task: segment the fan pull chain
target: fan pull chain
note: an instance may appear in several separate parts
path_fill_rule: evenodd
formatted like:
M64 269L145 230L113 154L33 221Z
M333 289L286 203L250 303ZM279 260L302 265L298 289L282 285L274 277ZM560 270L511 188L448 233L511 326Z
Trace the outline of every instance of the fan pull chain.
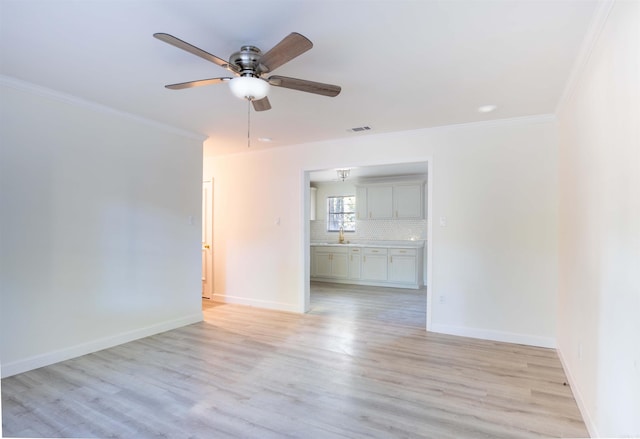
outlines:
M248 121L247 140L248 148L250 148L251 144L250 140L251 122L251 116L250 118L251 110L251 100L249 99L247 99L248 107L247 113L248 117Z

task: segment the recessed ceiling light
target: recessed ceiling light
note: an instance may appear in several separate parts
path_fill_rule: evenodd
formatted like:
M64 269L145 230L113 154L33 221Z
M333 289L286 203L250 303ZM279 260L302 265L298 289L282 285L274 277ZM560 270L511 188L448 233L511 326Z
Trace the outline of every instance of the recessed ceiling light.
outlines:
M258 138L258 142L269 143L273 141L273 139L269 137L262 137Z
M484 105L477 108L477 111L481 113L488 113L493 111L497 109L497 106L495 105Z

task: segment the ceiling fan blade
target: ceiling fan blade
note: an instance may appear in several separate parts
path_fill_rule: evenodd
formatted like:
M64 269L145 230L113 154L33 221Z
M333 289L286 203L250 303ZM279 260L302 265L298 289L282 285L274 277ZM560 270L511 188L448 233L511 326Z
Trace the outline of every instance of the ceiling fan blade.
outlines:
M268 99L268 97L265 97L259 100L253 100L252 103L255 110L256 111L265 111L271 109L271 105Z
M341 91L341 87L336 85L321 83L300 79L281 76L270 76L268 81L271 85L281 87L332 97L337 96Z
M268 72L272 71L312 48L313 46L311 41L299 33L293 32L286 37L270 50L260 57L260 64L259 68L260 72Z
M186 51L234 72L238 72L239 68L235 65L231 65L226 61L199 48L169 34L163 33L156 33L152 36L164 42Z
M173 84L167 85L164 87L174 90L178 90L208 85L215 84L228 81L233 78L227 77L222 77L220 78L215 78L199 80Z

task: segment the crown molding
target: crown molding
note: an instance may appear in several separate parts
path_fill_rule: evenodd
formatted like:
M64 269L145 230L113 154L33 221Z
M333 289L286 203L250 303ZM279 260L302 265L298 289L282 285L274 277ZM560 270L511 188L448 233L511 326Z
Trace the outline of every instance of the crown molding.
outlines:
M611 10L615 4L615 0L601 0L598 5L592 19L577 56L574 61L571 71L566 83L562 94L555 110L555 115L559 114L562 109L571 98L589 61L598 40L603 30Z
M557 119L555 114L542 114L538 115L524 116L519 117L496 119L456 124L445 125L425 128L420 130L443 130L467 128L497 127L502 126L535 124L542 123L555 123Z
M207 136L178 128L150 119L110 107L72 95L64 93L28 82L10 76L0 75L0 86L2 86L44 97L98 112L117 115L121 117L163 130L169 133L203 142L207 139Z

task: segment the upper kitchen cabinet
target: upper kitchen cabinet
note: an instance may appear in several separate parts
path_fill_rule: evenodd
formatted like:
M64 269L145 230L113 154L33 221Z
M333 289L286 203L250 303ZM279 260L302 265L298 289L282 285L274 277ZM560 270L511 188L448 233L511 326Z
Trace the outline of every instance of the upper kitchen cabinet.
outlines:
M368 218L367 192L367 187L363 186L356 186L356 216L358 220L363 220Z
M389 219L393 218L393 186L369 186L367 189L367 193L368 219Z
M310 187L310 220L312 220L313 221L317 219L317 194L318 190L317 187Z
M423 218L423 202L424 198L423 193L423 183L413 183L415 184L397 185L393 185L393 204L394 218L401 219L418 219Z
M356 201L357 205L358 219L362 220L369 219L420 219L424 218L424 181L404 181L406 182L382 183L364 183L357 188Z

